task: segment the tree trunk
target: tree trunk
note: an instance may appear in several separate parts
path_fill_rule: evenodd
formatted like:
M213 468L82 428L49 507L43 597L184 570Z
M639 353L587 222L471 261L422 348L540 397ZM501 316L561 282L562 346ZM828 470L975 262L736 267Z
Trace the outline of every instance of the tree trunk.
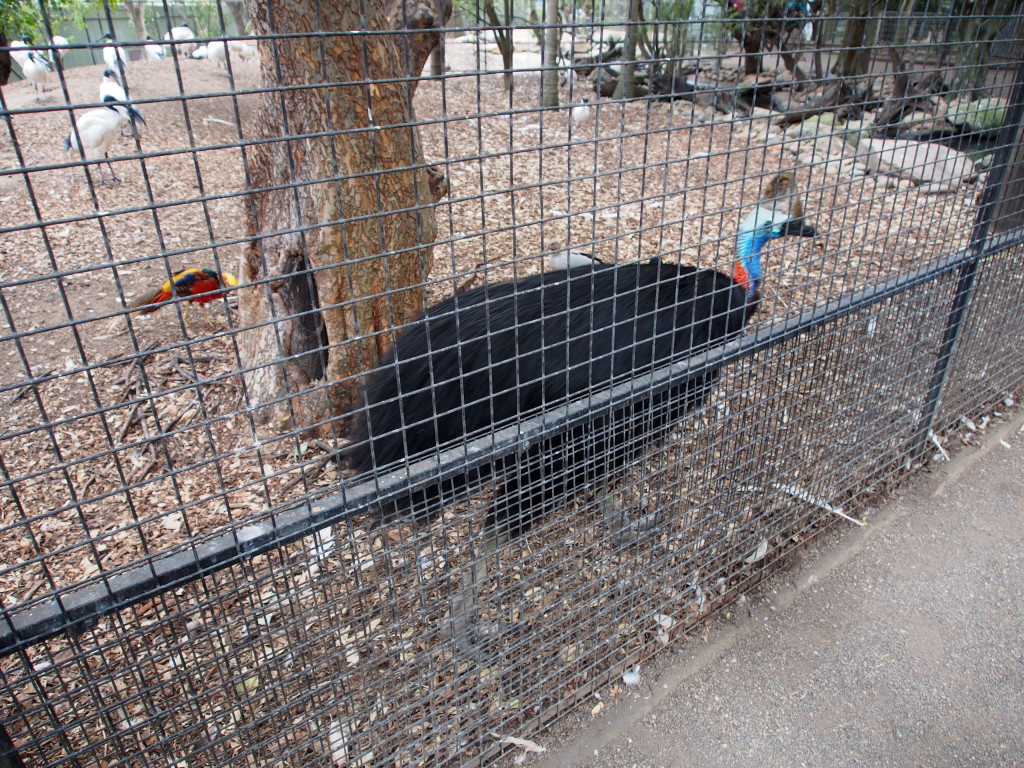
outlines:
M901 0L899 7L897 21L890 50L890 60L894 62L899 59L898 69L905 72L905 65L903 60L904 54L910 50L907 45L909 38L909 24L916 0ZM892 52L895 52L895 59Z
M829 39L826 35L825 30L825 23L816 23L814 29L813 52L812 56L814 77L817 81L825 78L825 67L822 46L822 41Z
M848 11L852 17L847 20L846 29L842 45L842 50L833 69L833 73L841 77L858 77L866 74L870 59L871 51L866 42L871 15L881 9L883 0L851 0Z
M640 0L629 0L628 11L628 19L630 23L627 28L627 34L623 54L623 64L620 72L620 76L614 94L615 99L632 98L636 97L636 83L635 74L638 31L636 25L641 18L640 7Z
M12 68L12 60L9 51L5 49L10 43L1 29L0 31L0 86L7 85L9 81Z
M958 45L954 45L956 58L956 66L951 78L950 87L951 91L980 91L971 95L975 98L983 95L992 60L991 53L993 41L1002 27L1008 24L1008 19L1015 11L1015 0L993 0L978 7L973 4L965 7L964 14L960 20L957 38Z
M412 37L389 35L315 35L320 30L346 32L366 26L368 32L390 29L380 0L365 0L360 4L293 0L289 3L248 1L255 33L262 35L297 35L262 42L261 75L264 88L314 84L319 80L347 85L269 91L263 97L247 159L251 185L248 230L253 239L244 249L242 271L245 283L258 283L241 293L240 312L246 330L242 340L247 400L256 406L256 420L275 429L312 426L350 410L358 395L358 374L372 366L393 341L388 329L407 321L423 308L422 284L430 269L436 228L429 180L417 129L405 126L411 115L411 88L402 79L419 58ZM311 388L319 379L330 383L329 390Z
M246 27L245 6L244 0L226 0L225 4L232 19L233 24L235 28L235 34L240 37L247 35Z
M145 11L146 5L144 0L124 0L124 7L128 13L133 30L137 40L145 40L147 34L145 24Z
M808 80L807 74L799 67L799 52L794 52L784 47L780 49L780 55L785 67L792 73L795 84L801 84Z
M431 67L431 77L443 77L445 70L445 39L442 33L439 39L438 44L432 52L430 57Z
M558 90L559 74L557 70L558 57L561 40L561 30L559 26L559 12L557 0L545 0L544 11L544 19L546 27L544 32L542 88L541 104L545 107L557 107L559 103L559 95Z
M749 34L745 34L742 41L742 45L744 52L744 75L750 76L759 74L762 60L762 56L760 35Z
M502 58L503 66L503 80L506 91L511 92L513 85L512 5L511 0L503 0L503 18L499 18L494 5L494 0L482 0L481 6L488 24L492 26L498 48Z
M387 25L396 30L405 30L396 36L398 49L406 66L405 71L410 77L419 77L433 50L441 47L443 38L443 29L452 12L452 0L385 0L385 12ZM414 91L418 82L412 80L411 85Z

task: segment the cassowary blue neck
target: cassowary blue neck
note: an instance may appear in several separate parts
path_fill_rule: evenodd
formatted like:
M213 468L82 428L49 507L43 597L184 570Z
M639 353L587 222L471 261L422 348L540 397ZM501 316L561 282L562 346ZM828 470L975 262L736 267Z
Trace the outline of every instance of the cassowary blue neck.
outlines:
M774 236L773 229L770 225L756 228L741 226L736 242L736 258L733 277L735 282L744 289L748 301L752 301L757 295L762 277L761 260L761 252L765 244ZM745 221L744 226L749 222Z

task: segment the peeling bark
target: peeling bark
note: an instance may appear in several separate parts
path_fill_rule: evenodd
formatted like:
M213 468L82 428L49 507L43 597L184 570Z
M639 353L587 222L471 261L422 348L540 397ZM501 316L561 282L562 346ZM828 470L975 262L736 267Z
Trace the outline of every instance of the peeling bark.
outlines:
M409 38L407 55L400 55L394 36L345 34L366 24L369 32L389 29L380 0L364 2L365 22L356 4L319 4L312 0L265 3L249 0L250 17L257 35L290 35L261 43L262 82L269 88L332 83L328 86L270 91L263 98L252 147L247 158L253 192L250 197L248 231L254 238L243 251L243 281L257 284L241 294L240 311L247 330L243 336L247 392L259 422L276 428L319 424L350 410L358 391L358 378L391 344L389 329L417 314L424 304L421 286L430 269L436 228L430 179L417 130L407 125L411 114L411 89L406 82L374 82L406 76L406 62L416 62L420 54ZM330 385L327 389L314 387L323 377Z
M442 50L443 29L452 12L452 0L386 0L385 13L388 25L394 29L406 31L395 36L398 49L408 75L412 77L419 77L434 48ZM418 81L413 81L409 84L414 91Z

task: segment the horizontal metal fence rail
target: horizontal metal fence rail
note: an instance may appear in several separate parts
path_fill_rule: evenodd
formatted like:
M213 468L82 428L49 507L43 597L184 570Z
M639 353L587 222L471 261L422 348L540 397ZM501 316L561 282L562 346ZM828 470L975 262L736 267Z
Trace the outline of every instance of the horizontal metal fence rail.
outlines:
M210 537L177 552L158 555L135 567L106 574L100 584L70 586L45 602L3 613L4 626L0 631L0 653L8 653L61 633L76 634L93 625L99 618L170 589L293 542L357 514L372 512L381 504L461 472L517 452L588 421L594 412L622 407L665 391L709 368L732 363L897 296L909 290L946 277L963 266L1024 244L1024 227L998 235L987 244L980 255L968 248L878 285L855 292L701 354L635 378L604 391L598 391L561 408L521 420L514 425L409 465L401 470L297 506L260 515L261 521Z

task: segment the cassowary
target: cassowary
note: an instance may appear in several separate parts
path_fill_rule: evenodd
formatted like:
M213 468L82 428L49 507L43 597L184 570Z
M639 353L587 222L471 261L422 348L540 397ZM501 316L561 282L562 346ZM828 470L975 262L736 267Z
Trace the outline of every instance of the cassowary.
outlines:
M531 415L720 344L740 333L758 307L762 248L771 239L788 235L813 236L815 231L804 223L792 173L782 173L770 181L759 205L741 222L733 274L662 262L609 265L598 262L465 291L431 307L404 331L369 379L365 392L366 408L358 414L350 462L356 470L392 468ZM390 504L384 517L405 516L426 523L462 491L494 474L501 481L484 523L485 555L475 566L472 581L452 603L451 628L463 650L477 642L465 633L475 620L476 580L495 546L523 533L577 491L606 484L609 475L622 468L638 447L663 434L671 423L702 402L717 377L717 369L707 369L669 391L617 409L596 412L586 424L536 444L517 456L510 456L418 490Z

